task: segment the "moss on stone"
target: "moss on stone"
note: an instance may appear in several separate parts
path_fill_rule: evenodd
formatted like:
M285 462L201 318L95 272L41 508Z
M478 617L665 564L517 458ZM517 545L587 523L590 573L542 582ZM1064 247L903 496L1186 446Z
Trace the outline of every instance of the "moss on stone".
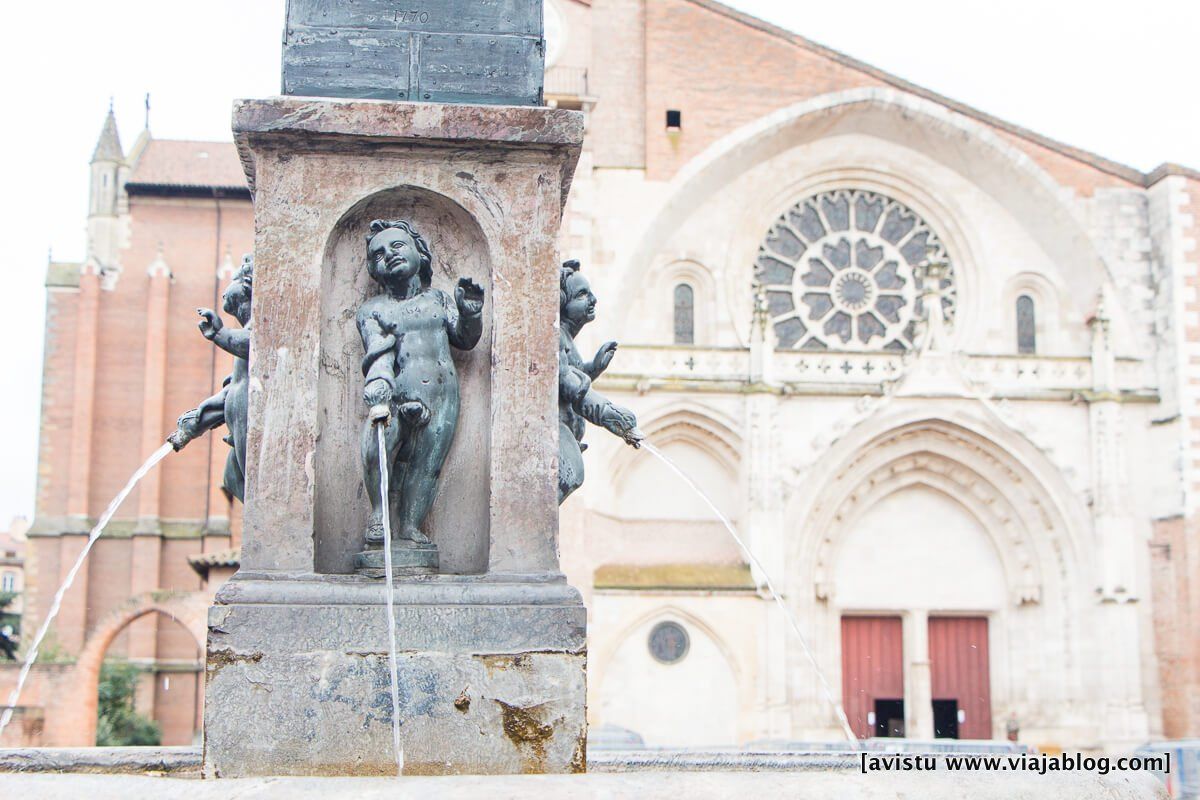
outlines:
M599 589L655 589L752 590L755 585L748 564L675 563L654 565L610 564L599 567L594 574L594 588Z

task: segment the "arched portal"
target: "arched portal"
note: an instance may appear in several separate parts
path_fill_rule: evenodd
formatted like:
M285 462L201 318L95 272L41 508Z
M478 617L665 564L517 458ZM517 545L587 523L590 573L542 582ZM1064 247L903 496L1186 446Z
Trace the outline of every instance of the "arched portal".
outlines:
M965 412L947 409L947 418L930 418L915 407L865 422L838 441L820 462L820 475L796 488L787 514L797 527L789 542L788 590L800 619L812 619L814 648L829 683L840 694L860 735L887 735L889 722L909 736L964 735L985 739L999 734L1000 721L1017 712L1029 727L1056 725L1085 700L1086 667L1079 618L1088 614L1085 580L1090 568L1089 528L1078 500L1054 466L1024 438ZM804 677L794 687L800 706L829 728L814 680ZM863 664L886 658L886 666L864 671ZM789 664L808 667L800 657L789 653Z
M134 596L103 619L93 629L75 663L68 691L61 697L54 713L47 716L47 741L55 746L91 746L95 744L97 716L97 694L101 668L107 651L119 634L134 621L149 614L157 613L177 623L191 635L199 652L203 654L207 631L207 610L212 598L204 593L176 592L149 592Z

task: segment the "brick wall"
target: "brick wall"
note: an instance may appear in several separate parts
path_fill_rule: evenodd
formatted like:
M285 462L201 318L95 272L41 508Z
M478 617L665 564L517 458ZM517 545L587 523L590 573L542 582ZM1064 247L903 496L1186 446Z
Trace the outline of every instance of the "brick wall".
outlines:
M95 390L92 395L90 468L82 472L71 463L77 412L77 353L81 293L70 269L51 264L48 296L37 510L29 551L30 596L23 629L34 631L82 543L83 535L60 536L66 525L72 476L87 474L86 512L93 522L149 452L173 430L176 417L216 391L231 367L231 357L215 352L197 329L196 307L220 307L220 294L228 277L217 278L219 266L228 259L235 264L253 247L253 212L248 200L213 199L130 197L129 235L120 253L121 274L99 291L95 327ZM96 624L135 593L155 589L197 590L201 582L186 560L206 547L200 536L211 512L230 518L228 503L211 484L219 479L228 447L218 439L214 447L207 436L159 465L161 493L155 503L139 496L147 484L128 498L66 598L49 640L54 656L75 656ZM118 635L107 652L112 656L194 661L197 643L183 627L167 625L152 615L138 619ZM185 672L173 675L169 691L157 679L153 697L171 696L171 706L149 710L164 726L164 742L176 744L190 743L196 676ZM148 323L151 279L148 270L160 251L172 275L166 286L166 319ZM159 376L161 387L147 385L147 336L156 336L166 344L165 370ZM161 523L165 538L153 532L132 536L140 508ZM46 723L57 731L75 723L57 718ZM138 653L131 652L131 636L138 634ZM228 531L213 542L228 547ZM159 430L143 430L147 416ZM175 709L175 695L188 699ZM225 507L212 509L213 497ZM46 709L61 717L61 708ZM164 279L159 276L159 301Z
M1181 175L1165 179L1174 183L1171 203L1174 234L1171 251L1163 254L1174 261L1175 285L1181 293L1183 348L1181 363L1180 413L1183 419L1185 502L1187 513L1184 523L1161 524L1156 532L1154 557L1161 579L1156 579L1156 609L1156 632L1164 692L1164 730L1167 736L1200 736L1200 557L1200 380L1200 177Z
M852 87L880 85L879 81L787 40L687 0L655 0L646 5L646 160L649 179L668 180L680 167L719 138L771 112L815 96ZM664 115L669 108L682 111L682 132L667 134Z
M679 168L721 137L765 115L818 95L859 87L888 85L929 96L933 94L864 65L706 0L654 0L645 6L645 155L648 179L669 180ZM1139 186L1137 171L1114 164L1098 168L1104 161L1066 147L1067 153L1036 139L1018 135L1007 125L996 132L1026 152L1057 181L1086 197L1100 187ZM668 134L664 117L668 109L682 111L682 131Z
M645 17L642 0L595 0L591 10L593 56L589 69L589 84L591 93L601 98L590 115L589 126L590 143L593 149L595 167L637 168L645 165L644 139L645 121L645 44L644 37Z

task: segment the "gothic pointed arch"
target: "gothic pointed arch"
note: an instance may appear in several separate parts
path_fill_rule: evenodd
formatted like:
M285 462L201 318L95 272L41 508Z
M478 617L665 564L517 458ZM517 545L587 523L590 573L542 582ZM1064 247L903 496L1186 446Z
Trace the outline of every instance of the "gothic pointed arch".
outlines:
M715 409L690 401L682 401L644 414L639 423L648 440L660 447L676 441L685 441L708 454L735 478L739 474L743 444L740 426L729 416ZM622 448L615 456L610 467L613 485L619 487L630 466L647 456L627 448Z
M69 693L59 699L60 709L53 717L62 720L61 730L47 732L47 738L57 746L91 746L95 744L98 700L97 694L100 671L106 653L118 635L136 620L149 614L157 613L177 622L189 632L196 642L198 650L203 651L207 635L207 615L212 596L202 592L153 591L132 596L98 622L89 635L75 662Z
M830 577L842 540L864 510L906 486L924 485L952 497L978 520L990 539L1004 573L1010 606L1049 602L1061 609L1077 606L1079 586L1088 567L1089 531L1084 510L1052 464L1016 432L999 430L967 414L930 417L917 411L880 418L853 431L832 447L821 460L821 475L792 495L790 518L806 520L801 534L790 539L790 574L801 583L791 587L823 602L837 595Z
M1064 274L1071 285L1083 287L1079 296L1093 296L1097 287L1111 275L1077 213L1063 200L1061 187L1029 155L982 122L927 99L895 89L860 87L819 96L767 115L723 137L691 161L671 180L658 213L648 220L642 236L618 270L632 273L638 265L654 263L658 253L696 212L744 172L782 154L832 135L853 131L884 140L918 152L967 179L1003 206ZM624 281L624 296L618 298L617 308L626 316L641 285L637 279Z

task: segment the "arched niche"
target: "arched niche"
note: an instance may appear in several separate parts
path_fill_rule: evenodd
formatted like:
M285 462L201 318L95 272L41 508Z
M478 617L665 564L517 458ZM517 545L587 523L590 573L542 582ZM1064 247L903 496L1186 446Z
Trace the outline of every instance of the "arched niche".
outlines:
M595 696L599 724L611 724L634 731L642 736L648 746L731 746L738 742L739 687L738 672L724 644L713 630L692 617L673 609L662 609L633 624L601 661L600 680ZM666 664L651 654L650 635L657 625L664 622L675 623L686 632L688 643L686 653L676 661Z
M661 409L644 416L640 426L650 441L696 483L723 513L732 520L739 518L741 507L740 484L741 437L728 422L720 419L715 411L702 406L694 407L689 404ZM719 523L711 511L679 477L660 461L639 451L621 449L609 465L616 514L626 519L670 519Z
M429 242L433 257L433 287L453 296L458 277L469 277L485 289L483 331L479 343L467 353L451 348L460 386L461 405L455 438L441 473L435 503L422 527L438 546L442 573L479 574L486 570L489 540L490 357L492 336L491 269L485 234L469 212L445 196L420 187L402 186L376 193L349 208L329 235L322 265L320 374L318 382L319 434L314 462L316 491L314 514L315 571L321 573L353 573L353 556L364 548L364 533L370 506L362 481L360 446L367 410L362 398L363 378L360 367L363 351L355 316L360 303L380 290L366 272L366 235L372 219L405 219Z

